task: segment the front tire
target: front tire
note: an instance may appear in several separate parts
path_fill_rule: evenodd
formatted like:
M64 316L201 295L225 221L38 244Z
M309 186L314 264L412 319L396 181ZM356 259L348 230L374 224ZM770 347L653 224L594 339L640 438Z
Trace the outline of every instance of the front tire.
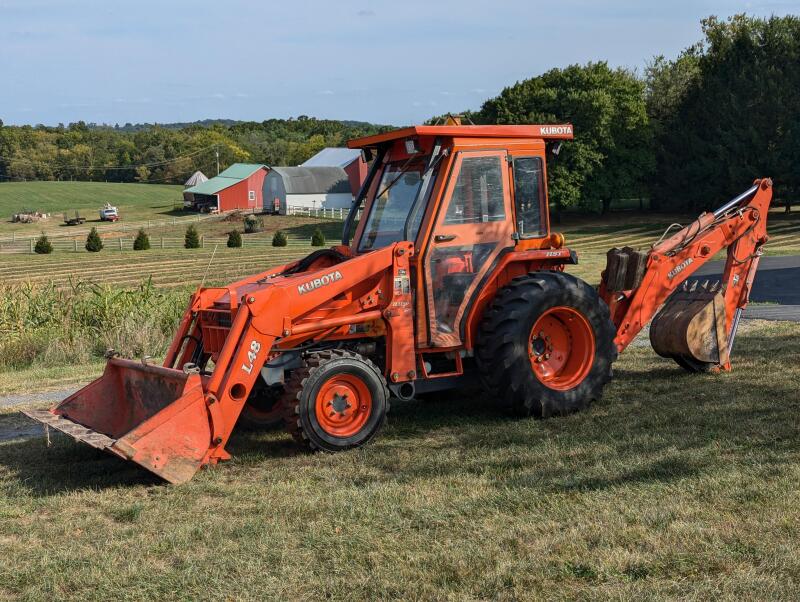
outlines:
M384 378L379 369L370 361L355 353L342 350L331 350L311 353L306 357L302 367L294 371L287 387L294 395L294 402L287 404L285 426L297 442L310 449L334 452L362 446L375 437L385 423L389 407L389 391Z
M499 406L517 415L547 417L566 414L583 409L592 401L600 398L604 387L611 377L612 363L617 359L617 350L614 343L615 329L611 321L608 308L590 285L572 276L558 272L535 272L515 279L500 291L484 316L476 347L476 358L481 379L488 391L496 396Z

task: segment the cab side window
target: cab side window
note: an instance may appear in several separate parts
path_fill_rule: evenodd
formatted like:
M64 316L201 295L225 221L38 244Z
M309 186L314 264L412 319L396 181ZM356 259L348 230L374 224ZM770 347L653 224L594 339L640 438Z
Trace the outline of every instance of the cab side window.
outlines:
M501 221L505 219L503 188L502 184L502 164L500 156L485 156L483 157L465 157L448 207L444 223L448 225Z
M542 161L540 157L515 157L513 161L513 172L516 218L516 229L520 237L528 238L544 235L545 226L542 219L542 207L544 196Z

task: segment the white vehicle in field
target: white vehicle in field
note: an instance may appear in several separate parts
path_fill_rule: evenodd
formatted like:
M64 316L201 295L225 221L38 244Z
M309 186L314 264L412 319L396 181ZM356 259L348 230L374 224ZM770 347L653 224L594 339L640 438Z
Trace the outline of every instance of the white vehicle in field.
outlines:
M103 208L99 212L101 221L109 221L114 222L119 219L119 215L117 207L113 206L108 203L106 203Z

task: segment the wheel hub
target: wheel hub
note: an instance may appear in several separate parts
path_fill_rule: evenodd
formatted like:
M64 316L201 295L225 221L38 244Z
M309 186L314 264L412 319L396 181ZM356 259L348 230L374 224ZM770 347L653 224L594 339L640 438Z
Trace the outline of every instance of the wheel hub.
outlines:
M341 437L349 437L355 434L364 427L369 417L372 407L372 397L369 389L363 381L355 375L347 374L339 374L324 382L317 393L315 407L316 417L323 430L330 435Z
M328 403L332 408L333 412L341 414L345 413L347 409L351 407L347 400L348 395L349 394L345 393L341 395L338 393L334 393L333 397Z
M559 390L566 390L576 387L585 378L592 366L595 350L594 332L586 319L577 309L564 306L556 306L544 312L536 321L529 336L529 357L535 376L548 387Z

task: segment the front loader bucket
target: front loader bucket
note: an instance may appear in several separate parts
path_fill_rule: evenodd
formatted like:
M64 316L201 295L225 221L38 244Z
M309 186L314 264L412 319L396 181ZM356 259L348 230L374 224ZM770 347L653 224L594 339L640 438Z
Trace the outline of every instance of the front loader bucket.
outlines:
M695 281L691 286L687 283L670 297L652 321L650 328L650 339L652 347L660 356L675 359L680 365L725 365L728 361L728 341L725 317L725 301L718 282L710 285L707 281L701 285Z
M190 479L203 463L211 445L211 429L200 375L124 359L112 358L108 362L103 375L50 410L35 410L23 412L28 416L94 447L133 461L170 482L181 483Z

